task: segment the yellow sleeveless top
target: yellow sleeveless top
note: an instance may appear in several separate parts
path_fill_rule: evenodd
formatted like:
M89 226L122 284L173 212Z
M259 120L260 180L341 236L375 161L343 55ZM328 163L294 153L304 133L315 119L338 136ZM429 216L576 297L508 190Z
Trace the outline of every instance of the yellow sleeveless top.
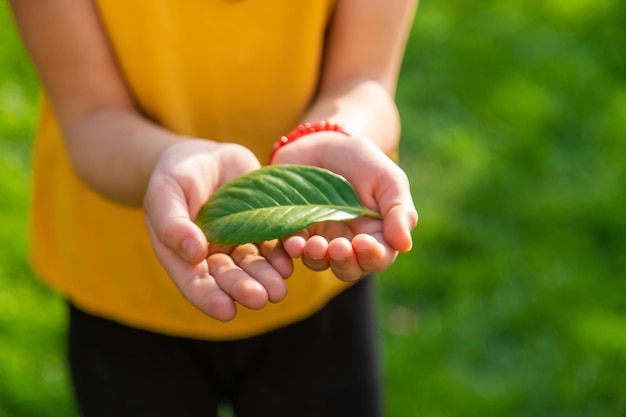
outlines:
M102 20L130 89L144 115L175 132L208 139L241 143L254 151L262 163L267 160L273 141L296 125L315 92L325 33L333 6L333 0L129 0L125 1L99 0L98 5ZM181 295L154 256L145 227L142 210L123 206L108 201L85 186L72 170L54 114L44 99L34 147L34 160L31 241L33 266L42 280L84 310L132 326L174 335L221 340L247 337L289 324L309 316L347 286L329 272L315 273L296 262L296 273L287 281L289 293L283 302L255 311L238 306L238 315L232 322L224 323L209 318L194 307Z

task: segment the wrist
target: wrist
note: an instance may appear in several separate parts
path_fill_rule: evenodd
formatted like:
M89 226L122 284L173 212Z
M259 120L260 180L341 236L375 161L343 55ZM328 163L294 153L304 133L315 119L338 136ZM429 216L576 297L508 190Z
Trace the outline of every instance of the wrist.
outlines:
M282 136L274 143L272 152L269 158L268 165L273 165L277 151L285 146L298 140L305 136L316 133L323 132L335 132L350 136L343 128L341 125L327 121L317 121L309 123L309 122L300 124L296 128L285 135Z

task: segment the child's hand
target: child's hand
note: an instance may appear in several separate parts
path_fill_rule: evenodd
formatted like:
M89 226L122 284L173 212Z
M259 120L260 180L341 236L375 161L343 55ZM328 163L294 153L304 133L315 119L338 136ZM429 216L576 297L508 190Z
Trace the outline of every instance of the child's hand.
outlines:
M242 146L230 144L220 144L199 140L190 140L170 147L163 154L153 173L144 198L146 221L155 253L181 292L191 303L211 317L225 322L236 316L235 301L249 308L260 309L270 302L280 302L286 295L285 278L292 274L293 267L292 262L279 241L272 241L257 245L249 244L232 247L219 246L209 244L204 234L192 221L205 201L223 183L235 177L259 167L259 162L251 152Z
M393 263L398 253L409 251L412 245L411 232L417 223L418 216L411 197L409 184L406 174L374 144L369 140L356 137L349 137L333 132L321 132L300 139L284 147L276 154L275 163L307 164L325 168L343 176L353 185L365 206L380 213L384 219L361 218L345 223L328 223L316 225L283 240L284 249L294 258L301 257L307 266L315 270L322 270L330 267L338 278L348 281L358 280L368 273L382 272Z

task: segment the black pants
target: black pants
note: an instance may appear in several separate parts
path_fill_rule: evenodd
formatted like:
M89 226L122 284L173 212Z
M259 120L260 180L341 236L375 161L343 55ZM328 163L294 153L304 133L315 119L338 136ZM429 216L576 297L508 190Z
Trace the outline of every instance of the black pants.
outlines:
M218 342L172 337L132 328L88 314L70 305L69 357L76 398L83 416L134 417L150 416L215 417L219 403L230 404L236 417L341 417L373 417L381 415L380 385L371 284L366 278L330 302L324 309L302 322L252 338L234 341Z

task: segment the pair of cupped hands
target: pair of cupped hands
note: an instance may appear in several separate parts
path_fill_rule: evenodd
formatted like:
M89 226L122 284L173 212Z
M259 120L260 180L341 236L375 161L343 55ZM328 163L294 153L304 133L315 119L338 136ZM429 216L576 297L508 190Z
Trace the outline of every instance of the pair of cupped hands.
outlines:
M406 174L370 140L328 132L318 132L314 137L301 139L279 149L273 163L309 165L324 168L343 176L355 189L363 205L381 214L383 220L365 217L342 223L332 222L317 224L288 237L270 241L233 246L222 246L208 242L203 232L193 221L202 206L221 185L234 178L261 167L261 163L251 151L241 145L210 142L203 140L187 140L171 146L163 152L152 174L144 199L146 222L154 250L159 260L183 295L197 308L216 320L229 321L235 317L238 303L250 309L262 309L268 302L277 303L287 296L286 280L293 272L293 259L300 258L308 268L318 271L331 268L337 278L346 281L357 281L367 274L384 271L393 263L399 252L407 252L412 247L411 233L418 220Z

